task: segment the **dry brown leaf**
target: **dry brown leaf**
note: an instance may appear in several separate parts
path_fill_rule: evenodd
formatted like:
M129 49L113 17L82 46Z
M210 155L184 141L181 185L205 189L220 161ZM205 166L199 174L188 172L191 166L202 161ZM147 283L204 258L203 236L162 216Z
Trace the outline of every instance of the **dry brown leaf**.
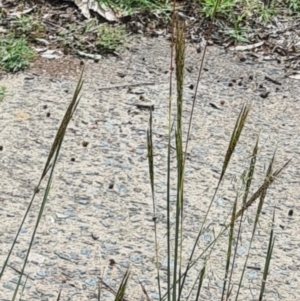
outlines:
M95 0L70 0L72 1L76 4L86 18L89 19L91 18L90 10L94 11L95 12L104 18L108 21L112 22L117 20L116 16L113 10L108 6L102 3L100 7L100 4Z

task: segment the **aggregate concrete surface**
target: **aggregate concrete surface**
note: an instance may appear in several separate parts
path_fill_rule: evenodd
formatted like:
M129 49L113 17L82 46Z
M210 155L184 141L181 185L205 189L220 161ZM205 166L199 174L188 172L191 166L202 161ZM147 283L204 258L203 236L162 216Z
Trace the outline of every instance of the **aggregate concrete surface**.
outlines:
M151 299L158 300L154 252L153 209L148 171L146 136L150 111L142 109L134 104L154 104L153 123L155 166L155 185L158 219L159 261L162 280L166 280L166 179L169 76L169 44L163 39L140 38L118 57L112 56L95 63L86 62L82 98L66 133L47 204L30 255L26 271L28 277L21 300L56 300L61 288L61 300L97 300L97 286L100 278L116 291L126 269L131 266L131 275L126 296L127 300L145 300L139 282L143 283ZM276 206L275 229L276 240L266 288L266 300L292 300L300 295L299 275L300 261L299 214L300 210L299 165L300 81L284 77L283 66L275 61L253 60L249 57L242 61L233 52L226 53L223 49L210 47L206 59L196 103L186 171L185 194L184 247L183 258L187 258L216 186L233 127L244 102L251 103L251 110L239 143L236 149L226 177L213 203L204 234L201 238L198 254L213 238L227 218L233 203L236 189L240 187L240 176L247 167L257 134L260 134L259 154L252 193L261 185L268 165L276 148L275 168L281 167L288 159L294 158L268 192L248 262L240 300L257 300L262 276L274 206ZM2 77L0 84L8 89L6 95L0 106L1 181L0 206L0 266L4 262L38 181L60 122L70 101L79 76L60 77L37 73L32 69L23 73ZM11 300L18 275L16 271L21 269L45 187L45 182L30 211L0 285L0 300ZM201 300L219 300L222 289L228 237L224 236L215 247L209 259ZM190 44L187 48L184 96L184 118L186 131L201 56ZM238 283L242 264L245 260L256 209L254 204L247 212L233 278ZM173 168L171 197L173 207L176 193L175 151L172 151ZM203 264L201 260L187 280L187 286L192 285ZM113 300L113 294L105 285L102 290L102 300ZM266 76L278 81L281 85L265 80ZM264 86L269 94L261 93Z

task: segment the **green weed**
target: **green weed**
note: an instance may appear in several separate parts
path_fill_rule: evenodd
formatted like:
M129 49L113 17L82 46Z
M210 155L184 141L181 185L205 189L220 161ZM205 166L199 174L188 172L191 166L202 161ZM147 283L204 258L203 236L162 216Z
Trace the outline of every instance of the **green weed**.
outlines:
M110 26L107 24L103 24L98 28L97 33L96 45L99 49L107 51L116 51L123 43L125 39L126 35L125 27L124 26L114 27Z
M296 13L300 13L300 4L299 0L290 0L289 3L289 7L292 11Z
M97 1L101 4L99 5L107 4L108 6L113 8L117 10L121 10L125 12L126 13L132 13L139 10L144 9L155 10L163 8L167 6L169 2L169 0L99 0Z
M29 16L23 15L11 21L10 25L10 29L14 34L17 37L38 38L42 37L44 33L45 29L45 27L39 18L33 17L35 16Z
M34 57L35 53L33 49L30 46L29 47L25 38L16 38L12 35L6 36L8 37L0 39L0 68L5 71L17 72L18 71L24 69L29 66L30 63Z
M216 16L220 16L224 17L230 15L233 11L234 6L237 1L237 0L210 0L200 0L199 2L201 6L201 10L206 16L211 18L214 14Z

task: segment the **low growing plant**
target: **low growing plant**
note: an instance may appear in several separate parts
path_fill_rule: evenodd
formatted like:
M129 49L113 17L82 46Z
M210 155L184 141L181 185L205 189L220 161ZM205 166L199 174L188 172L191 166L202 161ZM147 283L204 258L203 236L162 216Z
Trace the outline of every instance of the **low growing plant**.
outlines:
M35 53L33 49L30 46L29 47L25 38L16 38L12 35L8 35L7 37L1 39L0 44L0 69L5 71L16 72L20 70L24 69L29 66L30 63L34 57Z
M45 27L40 19L36 18L38 17L30 16L23 15L15 19L10 22L10 29L14 34L15 37L24 37L32 39L37 38L39 38L43 36L45 29Z
M110 26L106 24L104 24L99 27L97 31L97 35L96 46L102 50L109 51L114 51L118 49L123 43L125 39L126 33L125 28L124 26L114 27Z

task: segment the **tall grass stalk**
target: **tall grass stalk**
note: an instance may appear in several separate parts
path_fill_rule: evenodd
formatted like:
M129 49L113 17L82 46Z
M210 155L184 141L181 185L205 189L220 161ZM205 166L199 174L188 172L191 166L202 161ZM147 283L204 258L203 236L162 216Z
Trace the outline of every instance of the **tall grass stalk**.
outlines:
M259 137L257 137L255 146L254 146L250 162L250 165L245 179L245 186L242 204L245 205L247 200L248 195L249 193L253 178L253 174L254 174L257 156L258 150ZM237 253L238 243L236 243L231 268L230 276L228 282L228 288L226 296L226 301L227 301L230 295L231 290L230 289L233 272ZM242 213L238 227L238 232L236 240L238 242L240 238L242 227L243 215ZM224 288L225 290L225 285Z
M182 113L183 107L183 88L185 52L185 34L184 25L179 21L175 9L173 5L173 10L171 32L171 52L170 75L168 136L167 187L167 254L168 258L167 267L167 292L162 296L160 280L159 282L159 292L160 300L177 301L181 300L187 276L196 263L205 256L209 258L215 244L220 237L229 229L230 233L229 235L222 300L228 300L231 290L231 282L235 258L236 258L237 246L232 250L232 246L234 238L234 230L236 222L240 217L238 229L238 239L240 235L242 223L242 217L245 211L260 197L260 211L267 190L284 168L288 165L289 161L279 169L272 173L268 174L267 178L258 190L248 199L248 195L250 191L258 149L258 138L254 147L249 169L246 178L243 196L243 205L241 209L237 211L238 201L238 194L235 200L231 215L231 219L230 223L224 226L213 240L203 251L200 255L194 258L195 252L198 247L200 238L203 233L206 222L214 200L218 192L227 170L235 149L238 143L250 110L250 108L246 103L242 108L235 124L228 147L226 151L220 176L216 187L201 225L185 268L183 264L183 221L184 205L183 201L184 189L184 173L189 139L191 131L195 104L202 70L204 65L204 60L207 48L207 42L205 45L201 62L190 116L189 117L187 137L183 139ZM172 258L170 241L171 237L170 212L171 212L170 190L171 160L171 133L173 128L172 123L172 82L173 62L175 58L177 91L176 114L174 121L176 120L175 132L176 152L177 174L177 193L175 211L174 246L173 261L174 263L171 271L171 258ZM153 208L155 219L156 266L158 270L158 248L156 220L156 212L154 200L154 183L152 135L152 112L151 110L149 126L148 135L147 133L150 180L154 207ZM197 293L198 300L205 275L207 259L204 264L194 284L192 289L198 284ZM214 19L214 14L213 14L209 30L206 36L206 42L210 38ZM221 0L217 0L215 10L221 2ZM191 296L192 290L188 293L187 299ZM183 141L185 140L185 148L183 151ZM233 251L233 260L231 260L232 252ZM157 272L159 280L159 270Z
M28 214L35 198L40 189L42 181L47 175L49 170L51 170L47 183L44 195L38 215L36 223L34 229L25 258L18 282L13 296L13 301L16 299L17 295L28 259L30 251L32 247L37 229L39 225L48 197L50 191L53 174L54 170L62 143L65 135L66 129L77 107L80 100L80 96L79 96L83 83L83 70L74 93L73 98L67 110L59 128L52 146L47 160L43 171L37 186L36 187L32 198L29 204L20 226L15 237L12 245L10 249L7 257L3 265L0 275L0 280L3 275L22 228Z
M259 219L259 218L262 208L266 195L267 191L267 187L261 194L260 196L260 200L258 204L257 211L255 217L255 219L249 245L248 250L244 264L239 283L235 300L237 301L238 299L240 290L242 286L242 282L244 277L244 275L246 268L252 245L255 235L255 233ZM274 154L268 168L267 173L265 179L266 182L271 175L273 167L275 156L275 152Z
M161 291L160 276L158 260L158 246L157 229L157 225L156 206L155 202L154 181L154 166L153 149L153 145L152 136L153 138L152 125L153 122L152 117L152 109L150 109L149 128L147 131L147 145L148 155L149 171L151 187L152 196L153 208L153 220L154 224L155 246L155 255L156 259L155 259L157 275L158 288L160 299L161 297Z

